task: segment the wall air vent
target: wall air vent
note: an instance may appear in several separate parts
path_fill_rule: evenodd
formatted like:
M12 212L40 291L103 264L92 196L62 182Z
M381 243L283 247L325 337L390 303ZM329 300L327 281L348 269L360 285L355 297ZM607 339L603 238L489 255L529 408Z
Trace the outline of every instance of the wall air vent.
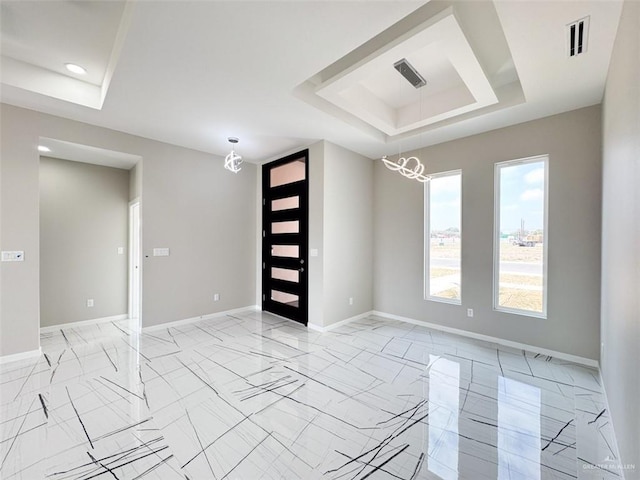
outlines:
M567 26L568 44L568 57L574 57L587 52L587 42L589 26L589 16L572 23Z
M413 86L417 89L427 84L427 82L407 60L403 58L395 63L394 64L394 68Z

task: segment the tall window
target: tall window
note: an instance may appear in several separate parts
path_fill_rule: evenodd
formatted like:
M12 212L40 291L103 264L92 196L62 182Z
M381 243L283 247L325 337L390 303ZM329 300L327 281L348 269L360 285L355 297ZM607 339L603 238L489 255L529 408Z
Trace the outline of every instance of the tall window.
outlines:
M548 155L499 163L495 167L495 190L494 287L494 308L498 310L546 318L547 224L547 199Z
M426 214L425 231L426 244L425 249L425 264L426 282L425 295L427 299L460 304L461 300L461 170L431 175L431 180L425 184L425 210Z

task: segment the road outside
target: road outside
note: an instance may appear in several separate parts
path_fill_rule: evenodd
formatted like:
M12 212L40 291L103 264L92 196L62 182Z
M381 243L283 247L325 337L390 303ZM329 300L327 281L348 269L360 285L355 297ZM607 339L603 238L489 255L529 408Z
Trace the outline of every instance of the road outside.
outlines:
M542 312L543 296L543 252L542 243L532 247L522 247L514 245L506 241L502 241L500 245L500 271L499 304L504 307ZM450 299L460 299L460 247L458 242L448 242L443 244L433 238L430 253L430 292L431 296Z

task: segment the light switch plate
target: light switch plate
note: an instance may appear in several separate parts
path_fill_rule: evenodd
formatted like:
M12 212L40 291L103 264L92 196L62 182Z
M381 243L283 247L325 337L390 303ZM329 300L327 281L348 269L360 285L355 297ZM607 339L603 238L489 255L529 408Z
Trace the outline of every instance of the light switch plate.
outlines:
M2 251L1 256L1 261L4 262L20 262L24 261L24 251Z
M118 247L117 252L119 255L123 255L124 253L124 247Z
M314 248L311 248L310 251L310 256L313 257L318 257L319 253L318 249Z
M170 254L170 249L168 248L154 248L153 251L153 256L157 257L160 256L169 256Z

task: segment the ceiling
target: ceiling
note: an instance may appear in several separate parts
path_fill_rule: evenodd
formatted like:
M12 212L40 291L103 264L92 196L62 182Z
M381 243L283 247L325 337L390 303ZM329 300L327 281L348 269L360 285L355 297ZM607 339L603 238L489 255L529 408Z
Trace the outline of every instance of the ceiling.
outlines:
M114 151L101 148L48 138L40 137L39 142L39 147L49 149L41 151L40 155L59 159L104 166L128 170L134 167L142 158L138 155Z
M262 163L323 138L372 158L430 145L582 107L600 103L622 5L620 0L541 1L483 0L467 1L188 1L1 1L0 98L2 102L223 156L229 151L228 135L241 138L236 150L249 162ZM589 16L587 52L569 59L567 52L567 24ZM427 85L416 90L392 66L404 57L427 79ZM88 70L85 76L67 72L64 63L77 63Z
M2 2L0 4L1 46L0 65L2 72L2 83L84 106L98 109L102 107L127 30L132 4L118 1L108 2L66 1ZM72 73L65 66L66 62L80 65L86 69L86 74L81 75Z

